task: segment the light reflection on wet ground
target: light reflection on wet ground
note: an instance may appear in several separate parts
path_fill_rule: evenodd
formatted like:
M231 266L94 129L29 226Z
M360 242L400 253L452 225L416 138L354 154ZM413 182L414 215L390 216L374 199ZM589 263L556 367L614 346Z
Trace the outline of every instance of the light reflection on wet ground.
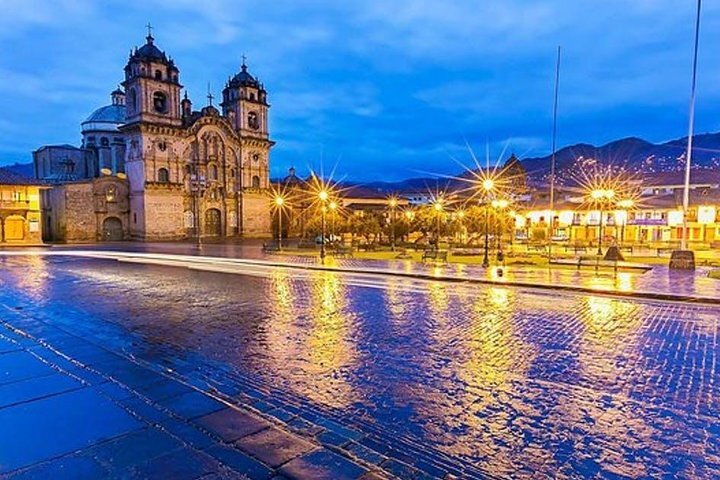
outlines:
M340 412L349 426L373 425L389 439L403 438L502 476L518 470L575 476L620 474L632 477L663 473L709 478L720 474L720 431L715 420L720 412L720 373L718 369L718 308L522 290L515 288L413 281L409 279L377 280L373 289L354 285L352 276L313 271L308 279L297 278L290 270L268 269L265 277L235 276L94 260L27 257L0 259L2 287L21 290L51 314L62 315L64 304L85 311L88 322L111 321L141 335L152 348L138 346L137 354L162 364L165 343L232 365L235 372Z

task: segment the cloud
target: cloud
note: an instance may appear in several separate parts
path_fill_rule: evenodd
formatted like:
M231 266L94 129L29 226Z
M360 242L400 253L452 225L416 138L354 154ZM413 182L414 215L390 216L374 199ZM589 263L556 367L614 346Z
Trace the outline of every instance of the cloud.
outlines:
M403 177L416 170L454 170L450 155L464 155L466 141L483 151L486 140L497 157L509 137L515 153L546 154L549 146L555 47L564 45L560 106L560 143L603 142L618 136L635 135L657 140L682 136L686 120L694 6L670 0L578 0L434 1L428 0L340 2L317 0L277 0L263 4L233 0L105 0L0 0L0 112L0 161L29 160L31 151L44 143L77 142L80 122L94 109L108 102L108 94L122 78L128 49L143 42L146 22L154 24L157 44L175 59L181 70L181 80L198 106L202 104L208 81L217 95L226 79L238 70L242 53L248 55L251 72L265 82L270 95L272 135L278 142L273 154L274 173L281 173L291 164L300 165L316 161L322 151L330 158L342 157L341 168L356 177ZM720 67L714 61L714 46L720 39L720 2L705 2L698 100L698 130L720 129L715 106L719 98Z

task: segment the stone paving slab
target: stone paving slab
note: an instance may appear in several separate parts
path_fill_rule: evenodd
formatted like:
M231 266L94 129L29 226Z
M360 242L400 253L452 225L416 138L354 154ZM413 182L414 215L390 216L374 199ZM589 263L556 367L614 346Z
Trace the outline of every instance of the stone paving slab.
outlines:
M0 409L0 438L4 439L3 446L0 450L0 472L7 472L84 448L133 430L141 428L142 424L114 404L87 389L82 389L2 409Z
M185 479L208 478L268 480L309 478L301 472L288 476L279 475L279 468L317 448L319 444L297 436L284 429L279 415L264 418L248 411L240 411L199 390L84 339L57 328L40 328L36 321L23 321L33 309L5 311L5 319L0 366L5 382L0 389L0 479L73 478ZM346 471L368 472L348 459L322 467L333 478L342 478ZM20 324L32 325L35 333L42 336L33 342L28 334L7 321L13 318ZM307 470L314 460L311 456L303 462ZM78 354L87 364L71 355Z

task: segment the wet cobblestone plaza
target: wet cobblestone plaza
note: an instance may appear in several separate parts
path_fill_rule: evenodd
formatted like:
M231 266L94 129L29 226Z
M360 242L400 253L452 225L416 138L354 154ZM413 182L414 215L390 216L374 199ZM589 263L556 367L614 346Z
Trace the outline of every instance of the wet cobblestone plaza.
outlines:
M42 478L44 472L78 472L144 479L168 471L170 465L186 465L176 478L230 477L241 472L252 478L463 478L523 476L626 478L671 476L705 478L720 476L720 385L718 331L720 307L554 291L258 266L246 268L242 275L86 258L17 256L0 258L0 318L4 325L0 353L0 442L15 438L19 447L0 453L0 469L14 478ZM116 415L98 431L62 446L63 439L24 439L33 435L62 432L68 425L33 420L33 404L53 401L58 412L84 405L85 412L63 421L90 424L93 411L119 407ZM14 399L22 382L74 372L78 386ZM38 355L53 372L19 375L13 365L24 354ZM119 444L154 444L155 448L123 455ZM107 408L83 397L88 391L101 392ZM39 442L36 453L21 451L19 446Z

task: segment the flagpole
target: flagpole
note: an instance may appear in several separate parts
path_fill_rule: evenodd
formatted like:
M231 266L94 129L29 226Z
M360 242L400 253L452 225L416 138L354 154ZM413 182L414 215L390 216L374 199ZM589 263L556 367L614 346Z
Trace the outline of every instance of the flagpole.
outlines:
M548 261L550 261L552 253L552 236L554 228L555 187L557 136L557 120L558 112L559 90L560 69L561 57L561 46L558 46L557 50L556 73L555 78L554 97L553 116L552 139L551 171L550 178L550 214L548 240Z
M693 60L691 90L689 112L689 123L685 171L685 180L683 196L683 227L681 243L681 250L687 250L688 246L688 218L691 168L694 126L696 87L699 41L701 10L701 0L697 1L697 11L695 29L694 55Z

